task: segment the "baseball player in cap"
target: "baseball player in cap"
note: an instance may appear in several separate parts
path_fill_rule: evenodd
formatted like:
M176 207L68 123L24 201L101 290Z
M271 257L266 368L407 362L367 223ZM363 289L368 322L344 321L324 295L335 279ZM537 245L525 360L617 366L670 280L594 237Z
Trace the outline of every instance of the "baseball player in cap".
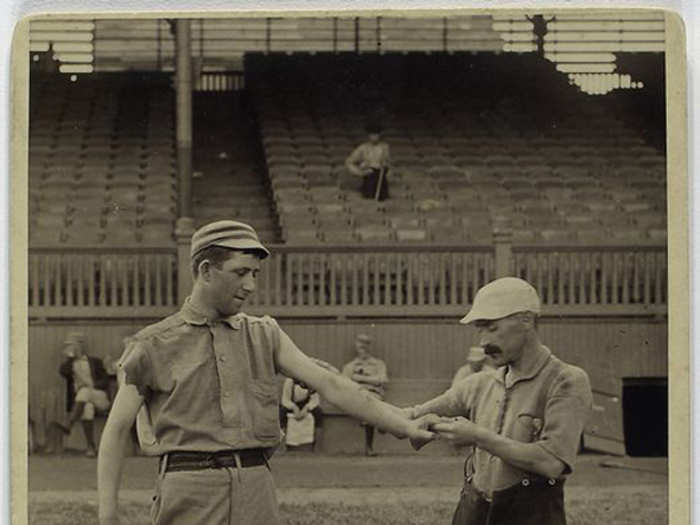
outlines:
M472 308L461 322L475 326L480 340L480 345L498 368L494 371L472 375L433 400L405 410L414 418L430 413L452 417L432 426L439 438L457 445L475 446L475 453L465 465L465 481L453 520L453 525L565 525L563 486L566 478L572 471L583 429L592 405L592 394L587 374L579 368L561 361L541 342L537 329L540 302L536 290L528 283L520 279L508 277L493 281L478 291Z
M80 419L87 444L86 455L90 457L95 457L97 452L94 436L94 419L97 412L105 412L109 407L110 403L107 393L109 378L101 359L87 354L85 347L85 339L83 334L79 332L71 332L65 337L63 350L64 360L59 369L59 373L66 379L67 393L67 400L66 407L69 413L66 421L56 422L58 426L66 435L70 434L73 425Z
M268 460L281 439L278 411L279 399L276 375L280 373L303 382L331 403L398 436L430 439L435 435L426 429L436 417L415 421L407 418L404 412L360 391L353 382L315 363L301 351L271 317L253 317L241 311L246 299L254 292L261 261L269 255L252 226L229 220L209 224L194 232L191 245L193 289L180 311L136 333L119 363L120 386L101 440L98 462L99 514L102 525L118 523L118 492L125 449L130 429L137 417L140 443L151 454L161 456L150 518L154 524L271 525L279 523L278 506Z

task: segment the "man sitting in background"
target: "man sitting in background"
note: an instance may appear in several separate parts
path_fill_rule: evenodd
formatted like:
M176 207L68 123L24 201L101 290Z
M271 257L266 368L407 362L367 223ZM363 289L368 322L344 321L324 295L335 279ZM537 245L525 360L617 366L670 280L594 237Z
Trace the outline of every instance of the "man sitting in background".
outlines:
M280 412L280 422L283 430L287 435L288 429L288 422L290 417L300 424L310 424L313 429L313 440L311 443L313 450L319 439L323 421L323 412L320 406L320 397L318 393L310 389L304 384L291 378L287 378L284 382L281 399ZM297 446L290 442L289 445Z
M109 407L110 403L106 391L108 387L109 377L100 358L89 356L85 351L83 334L75 332L69 334L64 343L64 354L65 358L58 372L67 380L67 408L69 412L68 421L59 425L66 435L70 434L72 425L81 419L87 445L86 456L95 457L97 452L94 436L94 420L96 411L105 412Z
M364 198L382 201L389 197L388 183L387 176L390 163L389 145L381 140L381 130L379 126L371 124L366 127L368 135L368 140L357 147L347 158L345 164L347 170L354 175L363 177L361 192Z
M383 399L385 391L385 386L388 381L387 371L385 363L380 359L373 357L369 351L372 341L371 337L366 334L357 334L355 342L357 357L345 365L342 372L344 376L349 378L359 385L362 390L365 390L378 399ZM375 456L376 454L373 449L374 427L362 421L365 431L365 455L370 456Z

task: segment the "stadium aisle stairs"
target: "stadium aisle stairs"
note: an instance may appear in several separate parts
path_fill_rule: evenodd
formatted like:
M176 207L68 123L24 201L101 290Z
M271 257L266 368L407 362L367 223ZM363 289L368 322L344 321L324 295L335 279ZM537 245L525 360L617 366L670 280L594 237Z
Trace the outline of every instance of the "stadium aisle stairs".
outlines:
M193 213L197 227L210 221L229 218L245 221L255 227L264 242L273 243L279 241L279 234L264 176L263 158L255 134L255 128L242 93L196 93L193 102L194 116L193 129L193 179L192 183Z

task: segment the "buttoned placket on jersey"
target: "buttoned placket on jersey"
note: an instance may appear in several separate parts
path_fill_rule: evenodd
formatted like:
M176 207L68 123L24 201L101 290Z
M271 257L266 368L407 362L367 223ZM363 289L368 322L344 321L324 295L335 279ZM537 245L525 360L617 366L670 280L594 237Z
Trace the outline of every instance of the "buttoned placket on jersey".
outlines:
M242 422L237 420L236 415L242 415L245 411L245 407L238 406L242 401L241 396L235 396L235 386L241 382L236 376L236 369L233 365L233 353L235 346L231 340L232 332L220 321L207 321L207 326L212 338L212 344L215 360L220 392L219 401L222 414L222 422L225 427L232 427L239 426Z

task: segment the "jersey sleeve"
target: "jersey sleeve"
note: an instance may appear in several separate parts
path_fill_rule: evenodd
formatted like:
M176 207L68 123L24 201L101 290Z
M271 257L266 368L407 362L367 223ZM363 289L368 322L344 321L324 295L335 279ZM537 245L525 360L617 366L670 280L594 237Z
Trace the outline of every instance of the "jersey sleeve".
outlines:
M357 165L361 163L364 159L364 150L363 145L359 145L350 153L346 160L346 162L353 165Z
M544 422L541 434L537 444L556 457L565 464L565 475L571 473L578 450L583 429L590 415L592 407L592 392L587 374L581 369L574 367L568 367L559 374L552 387L546 404Z
M418 406L414 407L416 417L431 413L442 416L467 416L470 412L470 406L474 393L476 387L475 376L470 376L469 378L456 384L441 395L434 398Z
M155 389L154 375L152 360L149 354L147 344L138 340L129 345L120 359L117 368L123 372L124 383L134 385L141 396L146 397Z

